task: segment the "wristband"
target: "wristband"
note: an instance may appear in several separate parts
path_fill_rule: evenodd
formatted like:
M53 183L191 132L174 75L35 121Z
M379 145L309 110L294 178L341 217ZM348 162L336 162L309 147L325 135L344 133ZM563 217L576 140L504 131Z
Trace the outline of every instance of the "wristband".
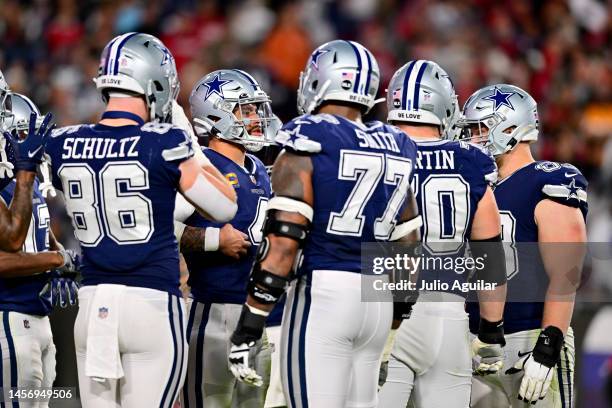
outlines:
M220 232L220 228L208 227L205 230L204 251L209 252L213 252L219 250Z
M235 330L230 339L233 344L238 345L245 343L247 344L261 339L265 325L266 317L258 313L254 313L250 310L253 308L244 303L238 323Z
M548 326L541 332L534 348L532 356L535 361L550 368L554 367L559 362L561 350L564 342L564 336L562 331L558 328L554 326Z
M186 227L187 227L184 223L175 220L174 223L174 233L178 243L179 248L180 248L182 236Z
M478 339L484 343L491 344L500 344L503 348L506 344L504 334L504 324L503 320L495 322L490 322L485 319L481 317L479 327Z

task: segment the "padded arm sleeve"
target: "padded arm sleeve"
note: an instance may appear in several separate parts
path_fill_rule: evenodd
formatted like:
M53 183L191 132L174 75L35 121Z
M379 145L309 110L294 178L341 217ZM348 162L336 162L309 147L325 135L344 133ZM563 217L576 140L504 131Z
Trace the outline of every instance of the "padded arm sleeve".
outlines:
M222 222L224 223L230 221L234 216L237 210L237 204L228 198L213 186L202 174L198 174L191 187L183 192L184 196L199 209L208 214L213 221Z

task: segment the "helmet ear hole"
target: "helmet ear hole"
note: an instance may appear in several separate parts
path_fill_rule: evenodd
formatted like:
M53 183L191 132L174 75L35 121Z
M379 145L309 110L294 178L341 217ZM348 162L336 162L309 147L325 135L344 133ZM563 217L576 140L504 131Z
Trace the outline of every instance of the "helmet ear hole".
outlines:
M159 92L163 91L163 87L161 83L159 81L155 81L152 83L154 83L156 91Z
M317 89L318 85L318 80L314 80L316 81L313 81L311 85L311 88L314 92Z

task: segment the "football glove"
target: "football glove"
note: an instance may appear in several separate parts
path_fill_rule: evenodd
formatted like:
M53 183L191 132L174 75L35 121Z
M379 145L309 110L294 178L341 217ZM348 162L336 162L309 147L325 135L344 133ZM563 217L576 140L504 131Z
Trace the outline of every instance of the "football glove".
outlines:
M474 375L482 376L497 373L503 366L503 362L504 354L502 349L505 345L504 331L503 326L503 321L493 322L489 322L481 317L478 337L472 341L472 352L475 362Z
M58 251L63 257L64 261L62 266L55 270L60 273L60 277L65 278L74 279L77 273L80 269L81 263L81 258L79 254L75 251L70 249L62 249Z
M258 374L254 368L255 362L255 357L261 348L261 340L265 323L267 317L267 313L260 311L245 304L236 328L230 339L231 342L230 353L228 357L229 368L233 375L240 381L255 386L260 387L263 383L262 377Z
M39 167L40 172L42 175L42 182L38 185L42 195L46 198L51 197L56 197L57 194L51 180L50 162L50 158L46 153L43 157L43 161Z
M20 140L9 133L5 131L4 135L8 142L11 143L16 156L15 169L35 172L37 167L41 163L47 141L55 125L51 123L52 116L51 112L46 114L40 127L36 130L36 121L37 115L33 112L30 117L28 135L24 140Z
M237 345L232 343L229 356L228 358L230 370L234 376L240 381L253 386L259 387L263 385L263 378L258 374L254 368L255 358L261 347L261 340L257 341L251 341L247 343L242 343Z
M558 328L553 326L549 326L541 332L533 351L521 357L514 366L507 370L505 374L513 374L523 371L524 373L519 390L518 399L533 404L545 398L553 378L554 369L559 360L564 338L562 331Z
M61 277L60 271L55 270L49 273L49 279L38 295L42 298L47 298L52 305L64 308L68 306L73 306L77 304L79 284L74 279Z
M10 143L6 137L0 135L0 179L12 179L14 176L14 165L10 161L6 152L6 144Z
M77 305L79 284L72 279L66 278L55 278L50 281L51 287L51 303L62 308L66 308L68 306L73 306Z

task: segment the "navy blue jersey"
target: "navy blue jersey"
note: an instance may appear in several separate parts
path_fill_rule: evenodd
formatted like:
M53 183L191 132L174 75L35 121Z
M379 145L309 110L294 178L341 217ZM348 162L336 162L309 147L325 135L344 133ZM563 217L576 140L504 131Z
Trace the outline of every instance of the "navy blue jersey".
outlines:
M463 257L466 248L464 243L469 240L476 209L487 188L497 179L497 169L494 159L487 151L476 145L461 141L434 140L417 142L417 156L413 186L418 207L423 219L422 236L426 253L431 260L437 257L441 260L451 259L445 257ZM419 277L427 282L438 282L449 285L449 291L464 296L468 294L457 289L453 290L453 284L465 282L470 271L461 267L442 269L436 262L429 265L423 264Z
M277 135L277 140L287 151L310 155L313 167L312 183L314 192L314 214L310 232L303 252L304 258L300 274L319 269L361 272L361 242L387 241L400 215L405 203L416 157L416 145L399 129L377 121L365 124L357 123L339 116L323 114L301 116L286 124Z
M262 239L262 228L271 191L270 179L262 162L254 156L247 154L244 168L225 156L211 149L203 149L204 153L212 163L227 179L233 186L237 195L238 210L235 216L230 222L233 227L247 235L252 245L247 251L247 255L238 260L229 257L218 251L203 253L188 253L184 255L190 273L189 282L194 300L205 303L229 303L240 304L245 302L247 293L246 288L248 278L254 261L257 248ZM204 218L196 212L185 221L186 225L203 228L210 227L222 228L224 224L211 221Z
M148 123L142 126L136 125L113 127L99 124L67 127L55 131L46 148L51 158L54 185L64 192L67 211L71 217L75 235L81 244L83 256L82 272L84 285L95 285L105 283L151 288L180 295L178 249L173 229L173 214L177 189L180 178L179 164L193 155L190 142L185 132L168 124Z
M39 294L48 281L49 273L43 273L32 276L15 278L0 278L0 310L44 316L49 314L52 308L49 295L42 298ZM49 211L43 196L40 191L38 180L35 180L33 190L32 217L22 251L30 253L49 251L49 226L50 220ZM12 181L0 192L0 196L7 205L11 202L17 182Z
M502 238L504 242L526 243L538 243L538 228L535 222L535 208L541 200L548 199L572 207L579 208L585 218L588 210L586 189L587 181L578 169L572 165L546 161L539 161L529 164L497 183L494 192L501 217L502 229ZM547 288L548 280L540 254L536 246L523 245L515 247L505 246L508 281L508 299L516 299L525 298L524 292L528 291L531 298L543 298ZM540 302L507 302L504 312L504 326L507 333L541 328L541 323L544 303ZM470 330L477 332L479 315L477 304L468 304L470 315Z

